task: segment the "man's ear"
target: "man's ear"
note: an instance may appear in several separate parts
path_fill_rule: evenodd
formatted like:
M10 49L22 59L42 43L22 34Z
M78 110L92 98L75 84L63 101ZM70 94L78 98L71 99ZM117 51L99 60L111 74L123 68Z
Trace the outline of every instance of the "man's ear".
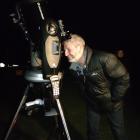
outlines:
M79 44L77 47L77 52L80 52L82 48Z
M79 44L77 52L78 51L80 53L84 51L84 47L80 45Z

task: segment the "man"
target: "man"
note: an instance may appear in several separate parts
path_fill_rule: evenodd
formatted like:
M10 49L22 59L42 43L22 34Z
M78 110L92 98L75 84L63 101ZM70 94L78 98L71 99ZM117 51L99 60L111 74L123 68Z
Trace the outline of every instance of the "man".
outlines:
M84 89L84 94L83 92L87 105L87 113L88 135L88 140L98 140L100 139L99 130L100 118L103 112L107 114L113 135L115 140L125 140L124 128L123 109L123 103L122 105L123 98L129 86L129 75L122 63L118 60L116 56L110 53L99 51L93 50L89 47L86 44L84 40L81 36L74 34L72 34L70 39L64 41L63 43L65 56L69 59L68 60L71 64L70 68L75 71L76 71L79 78L83 77L82 85L82 89ZM77 80L80 81L82 80Z

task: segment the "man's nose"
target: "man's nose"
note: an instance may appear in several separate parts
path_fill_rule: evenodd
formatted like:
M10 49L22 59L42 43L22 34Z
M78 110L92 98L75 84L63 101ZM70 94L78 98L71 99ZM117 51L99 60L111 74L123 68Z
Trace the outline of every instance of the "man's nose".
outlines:
M65 50L64 52L65 56L68 56L69 54L68 50Z

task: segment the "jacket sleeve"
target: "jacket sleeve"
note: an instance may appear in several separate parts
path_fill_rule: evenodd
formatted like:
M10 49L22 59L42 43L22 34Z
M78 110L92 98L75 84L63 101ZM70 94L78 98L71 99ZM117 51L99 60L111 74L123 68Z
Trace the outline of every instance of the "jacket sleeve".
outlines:
M117 57L113 54L107 54L107 55L104 60L104 66L105 72L110 79L111 83L110 85L111 89L112 101L118 101L122 99L126 92L129 86L129 80L130 82L129 74L124 66Z

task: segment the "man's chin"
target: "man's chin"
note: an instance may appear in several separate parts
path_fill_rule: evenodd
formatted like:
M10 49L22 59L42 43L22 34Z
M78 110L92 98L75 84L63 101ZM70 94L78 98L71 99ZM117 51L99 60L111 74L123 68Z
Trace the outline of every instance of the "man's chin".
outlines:
M69 59L68 61L71 63L76 62L74 59Z

